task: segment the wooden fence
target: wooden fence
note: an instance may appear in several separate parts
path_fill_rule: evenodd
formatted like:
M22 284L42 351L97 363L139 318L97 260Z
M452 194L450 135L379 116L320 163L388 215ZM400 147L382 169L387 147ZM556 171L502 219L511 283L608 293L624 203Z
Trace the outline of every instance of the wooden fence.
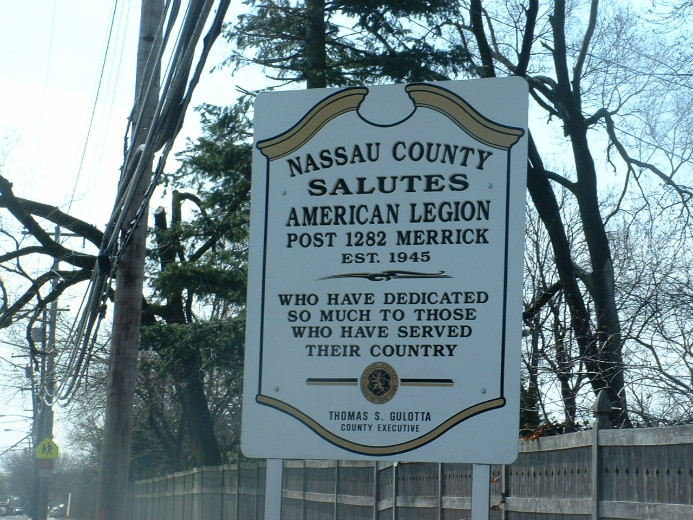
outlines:
M518 460L510 466L493 466L491 472L491 520L573 520L594 519L693 520L693 425L667 428L622 430L593 430L521 442ZM466 464L400 463L361 461L288 461L284 461L282 520L458 520L470 518L472 467ZM136 483L132 495L131 520L259 520L263 518L264 490L264 463L205 468Z
M134 483L128 517L133 520L262 520L264 514L265 462L199 468L162 477Z

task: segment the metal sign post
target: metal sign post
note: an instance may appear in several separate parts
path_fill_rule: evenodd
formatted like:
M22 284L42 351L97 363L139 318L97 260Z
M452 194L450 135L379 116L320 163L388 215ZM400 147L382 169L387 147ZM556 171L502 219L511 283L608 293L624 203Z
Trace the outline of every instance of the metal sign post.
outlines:
M480 464L474 464L472 476L472 503L471 520L489 520L490 514L490 465Z
M264 519L281 520L281 504L283 492L283 459L267 459L266 464L266 481L265 492Z

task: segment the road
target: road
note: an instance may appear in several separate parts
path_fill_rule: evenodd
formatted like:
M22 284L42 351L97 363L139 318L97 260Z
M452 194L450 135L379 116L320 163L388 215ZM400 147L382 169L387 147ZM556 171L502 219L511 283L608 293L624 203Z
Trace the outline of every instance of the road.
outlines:
M31 520L31 516L21 515L9 515L5 516L0 516L0 520ZM53 517L48 516L48 520L60 520L60 519Z

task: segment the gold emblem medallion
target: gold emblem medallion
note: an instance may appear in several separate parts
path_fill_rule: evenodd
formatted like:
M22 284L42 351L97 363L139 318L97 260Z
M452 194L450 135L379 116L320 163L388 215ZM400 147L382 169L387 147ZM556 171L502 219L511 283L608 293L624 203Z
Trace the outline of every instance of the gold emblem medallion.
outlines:
M399 378L394 368L390 365L384 362L376 362L368 366L363 372L360 379L360 386L363 396L370 402L376 404L382 404L391 400L396 393L399 385Z

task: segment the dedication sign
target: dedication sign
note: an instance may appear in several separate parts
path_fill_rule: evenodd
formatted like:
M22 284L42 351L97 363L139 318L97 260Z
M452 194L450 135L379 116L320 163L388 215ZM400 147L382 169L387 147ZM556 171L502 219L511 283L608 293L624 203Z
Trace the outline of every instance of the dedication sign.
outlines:
M526 167L528 86L519 78L268 93L257 97L255 118L242 448L247 456L274 458L382 458L389 460L507 463L516 458L519 415L521 311Z

